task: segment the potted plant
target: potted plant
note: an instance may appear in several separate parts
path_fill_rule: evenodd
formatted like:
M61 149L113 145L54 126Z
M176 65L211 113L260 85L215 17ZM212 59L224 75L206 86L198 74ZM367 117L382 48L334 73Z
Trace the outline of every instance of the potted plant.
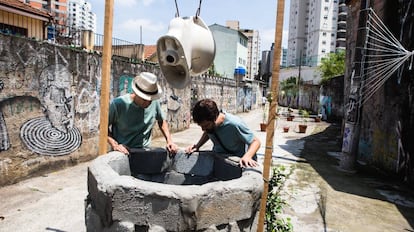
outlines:
M306 133L307 126L306 122L307 124L307 120L309 117L309 112L306 110L301 110L302 120L300 124L298 125L299 129L299 133Z
M264 108L263 106L263 110L262 121L260 124L260 130L262 131L266 131L267 125L267 103Z
M267 101L264 107L263 108L263 115L262 122L260 124L260 130L262 131L266 131L267 125L267 119L268 121L267 115L269 108L269 106L273 99L272 94L270 91L266 96Z
M293 112L293 108L292 110L289 106L288 108L287 119L287 121L293 121L294 117Z
M284 126L283 128L283 132L286 133L289 131L289 126Z
M267 124L263 122L261 123L260 124L260 130L262 131L266 131L267 125Z
M299 129L299 133L306 133L307 125L305 124L300 124L298 125Z

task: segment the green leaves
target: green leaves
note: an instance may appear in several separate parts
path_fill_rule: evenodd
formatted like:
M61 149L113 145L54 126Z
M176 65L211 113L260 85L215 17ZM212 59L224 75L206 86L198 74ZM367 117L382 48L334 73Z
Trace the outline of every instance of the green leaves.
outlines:
M299 91L299 88L297 78L298 77L292 76L280 82L280 88L286 96L291 96L296 97Z
M345 72L345 51L338 51L340 52L332 53L328 54L327 58L322 59L321 63L318 67L318 68L321 73L322 81L321 79L321 84L322 84L327 81L334 77L339 75L343 75Z
M285 219L279 216L283 211L283 207L287 204L286 201L281 198L280 193L281 188L285 180L286 176L283 172L286 168L283 166L277 166L273 168L272 178L269 181L269 190L266 203L266 212L265 216L266 226L266 232L293 232L293 227L289 218Z

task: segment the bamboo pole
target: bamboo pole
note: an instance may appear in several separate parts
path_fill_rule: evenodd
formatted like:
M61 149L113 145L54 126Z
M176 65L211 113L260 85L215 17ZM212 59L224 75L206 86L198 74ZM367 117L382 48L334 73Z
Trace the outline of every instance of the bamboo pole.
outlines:
M99 155L107 153L107 149L108 143L107 144L108 130L108 125L109 103L110 81L111 60L112 54L112 36L113 14L113 0L105 0L105 9L104 32L104 40L102 58L102 79L101 83L100 104L100 123L99 127L100 131L99 138Z
M283 27L284 9L284 0L277 0L276 18L275 41L274 46L273 62L273 66L271 84L271 94L272 100L270 104L268 116L268 124L266 132L266 142L264 163L263 174L264 184L264 188L261 200L259 219L257 232L261 232L264 231L264 224L268 191L268 184L269 176L271 165L273 148L274 128L276 116L276 111L278 103L279 74L280 68L280 61L281 47Z

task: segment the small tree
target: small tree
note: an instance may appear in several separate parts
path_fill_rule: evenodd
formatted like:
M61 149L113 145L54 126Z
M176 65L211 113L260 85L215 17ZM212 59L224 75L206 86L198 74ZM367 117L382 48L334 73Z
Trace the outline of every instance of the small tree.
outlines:
M338 51L340 52L332 53L328 54L328 58L322 59L321 63L318 67L318 68L321 73L322 81L321 79L321 84L325 83L332 78L339 75L343 75L345 72L345 51L343 50Z
M298 81L296 76L292 76L280 82L280 87L281 92L283 91L287 97L290 97L295 98L299 93L299 86ZM290 101L287 103L289 104L288 106L290 107Z

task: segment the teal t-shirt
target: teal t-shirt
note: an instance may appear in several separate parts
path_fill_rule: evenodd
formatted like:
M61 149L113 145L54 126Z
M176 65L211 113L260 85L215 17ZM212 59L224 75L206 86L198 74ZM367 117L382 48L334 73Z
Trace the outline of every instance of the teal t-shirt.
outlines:
M116 98L111 102L109 110L109 121L108 123L111 129L112 136L119 144L123 144L131 148L136 148L149 147L151 140L151 133L155 120L160 121L164 120L165 116L162 111L160 104L157 100L152 102L147 108L143 108L134 103L129 93Z
M236 116L229 113L225 113L225 118L223 123L219 127L215 128L215 133L220 139L223 144L226 148L225 150L218 141L213 133L208 133L209 138L213 141L213 151L220 153L228 153L226 149L236 156L241 157L245 154L247 148L253 141L254 137L253 133L242 120L242 119Z

